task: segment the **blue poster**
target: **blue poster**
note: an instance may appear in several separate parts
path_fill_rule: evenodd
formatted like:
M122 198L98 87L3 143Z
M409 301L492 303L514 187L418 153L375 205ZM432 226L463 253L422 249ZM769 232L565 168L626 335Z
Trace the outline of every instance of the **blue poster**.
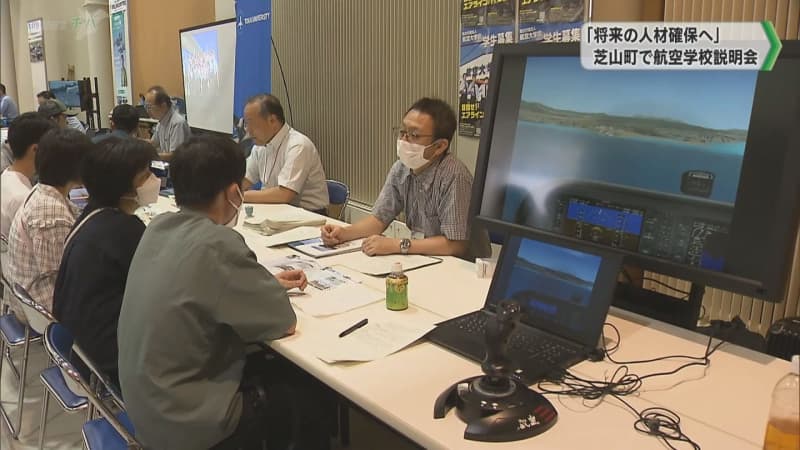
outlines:
M248 98L257 94L270 92L271 86L271 0L235 0L236 18L236 53L234 95L234 123L240 125L234 128L234 135L243 136L236 128L241 127L241 121L245 104Z

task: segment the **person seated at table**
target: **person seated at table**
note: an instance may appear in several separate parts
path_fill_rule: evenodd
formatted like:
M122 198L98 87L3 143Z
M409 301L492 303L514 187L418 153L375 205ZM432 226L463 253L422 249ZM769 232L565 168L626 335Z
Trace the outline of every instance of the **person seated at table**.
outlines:
M247 133L251 136L255 143L247 162L246 176L243 185L245 201L249 203L282 203L291 204L324 215L329 201L326 178L318 151L310 139L285 123L284 110L279 100L272 95L262 94L249 99L244 110L244 116ZM262 183L261 190L249 190L256 183Z
M138 133L139 115L133 106L126 104L122 104L114 107L111 114L110 123L111 132L95 136L92 140L95 144L101 142L111 137L128 138L137 137Z
M150 117L158 121L150 141L158 150L161 158L167 160L171 157L171 153L181 144L191 136L191 130L183 115L178 111L171 98L164 88L160 86L153 86L145 93L145 108Z
M39 181L25 200L13 219L9 233L8 276L11 282L21 284L34 300L51 312L54 286L64 248L64 242L75 222L78 212L77 207L67 198L71 189L81 184L81 169L84 158L94 145L85 134L69 129L54 129L46 133L40 141L36 152L35 163Z
M86 132L86 128L79 119L75 118L76 112L70 112L64 103L57 99L49 99L51 100L46 100L39 105L38 112L53 120L60 128L65 128L72 129L84 133Z
M34 112L28 112L19 116L10 124L8 132L8 143L13 155L13 162L0 176L1 194L0 201L1 205L0 232L3 236L8 237L12 221L17 211L29 194L32 188L32 180L35 174L35 161L38 144L43 135L56 127L53 122Z
M48 90L44 90L37 93L37 104L40 106L48 100L52 100L56 98L53 92Z
M260 352L246 355L246 344L271 341L295 333L296 319L286 290L307 287L306 275L301 271L285 271L273 276L260 264L240 234L232 230L244 202L240 187L246 169L243 153L231 139L207 135L192 137L174 151L170 167L178 212L156 215L145 231L130 265L119 321L118 336L120 386L138 437L147 448L164 449L250 448L266 439L270 448L284 448L291 437L297 449L329 448L328 434L321 423L323 398L305 374L283 359Z
M94 148L87 154L82 171L82 179L90 199L66 241L53 296L53 314L73 335L77 343L101 371L118 384L117 355L117 327L129 266L146 226L134 213L138 207L154 203L158 200L160 181L150 170L151 161L159 157L153 146L141 140L110 137ZM89 373L79 358L74 358L75 365L88 377Z
M409 254L468 256L489 256L488 237L482 236L474 250L470 248L469 207L473 178L466 166L449 151L457 125L455 113L445 101L432 98L421 98L407 110L397 134L396 149L399 160L394 163L370 215L350 226L328 224L322 227L322 240L328 246L365 237L361 248L366 255ZM401 212L405 212L406 224L412 232L412 239L396 239L381 235Z

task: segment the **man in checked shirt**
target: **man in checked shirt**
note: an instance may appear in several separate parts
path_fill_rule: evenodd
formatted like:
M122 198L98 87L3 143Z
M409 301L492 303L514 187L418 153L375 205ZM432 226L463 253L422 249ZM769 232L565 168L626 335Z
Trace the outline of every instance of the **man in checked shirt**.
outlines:
M80 184L80 169L84 156L93 145L85 134L71 129L56 129L46 133L39 142L35 164L39 180L14 217L9 233L8 274L10 281L24 287L35 301L51 311L55 279L60 265L65 240L75 221L78 211L68 197L70 190Z
M465 165L448 151L457 125L455 113L447 103L439 99L421 98L409 108L397 133L397 155L399 159L392 167L370 215L348 227L329 224L322 227L322 240L328 246L364 237L362 249L367 255L405 254L448 255L463 257L489 256L490 250L487 236L476 236L473 247L470 246L469 207L473 177ZM380 235L401 212L405 212L406 224L412 233L412 239L395 239Z

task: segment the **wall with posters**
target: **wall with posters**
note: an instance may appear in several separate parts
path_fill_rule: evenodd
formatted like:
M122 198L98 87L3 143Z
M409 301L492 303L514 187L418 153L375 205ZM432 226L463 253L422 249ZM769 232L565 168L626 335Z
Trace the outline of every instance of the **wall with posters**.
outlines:
M663 0L583 0L567 3L561 2L560 5L567 5L564 10L553 9L555 3L548 0L518 0L513 3L518 7L519 25L519 32L516 39L546 38L549 31L549 39L556 40L555 30L560 31L559 37L563 40L566 32L571 39L576 21L569 21L576 13L574 9L578 3L591 4L591 10L586 12L596 21L663 21L664 5ZM460 127L460 132L456 139L458 151L457 156L473 171L476 162L479 142L479 137L475 136L476 126L468 124ZM460 70L459 93L463 90L464 72ZM489 13L492 9L486 8L483 15L485 24L489 21ZM479 19L468 16L467 29ZM493 0L479 0L478 3L486 3L488 7ZM467 10L467 16L476 15L480 17L480 14ZM482 81L480 66L478 65L478 80ZM461 0L462 18L464 3L469 0ZM481 116L469 110L471 116ZM465 53L461 51L462 65ZM460 36L463 48L464 35ZM459 110L459 115L466 114ZM548 22L553 20L557 25ZM460 102L463 96L459 94Z
M83 0L64 0L54 1L32 0L10 0L9 8L11 21L11 32L16 73L17 99L21 112L33 110L38 106L35 97L38 87L33 84L27 26L27 21L39 18L43 19L44 48L47 73L45 78L52 80L67 78L90 76L89 46L87 39L95 38L101 31L98 24L101 19L86 14ZM85 116L81 114L79 118L85 121ZM104 33L102 39L108 39ZM111 96L109 88L107 97Z
M131 93L130 46L129 25L128 0L109 0L109 5L112 58L112 73L114 92L114 104L136 104L138 101L138 97L135 101Z

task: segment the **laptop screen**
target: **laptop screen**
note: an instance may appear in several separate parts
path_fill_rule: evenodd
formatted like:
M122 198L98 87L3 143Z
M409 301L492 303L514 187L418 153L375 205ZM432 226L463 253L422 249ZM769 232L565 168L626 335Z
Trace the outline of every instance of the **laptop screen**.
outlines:
M493 311L498 301L505 299L515 300L521 305L524 313L523 322L539 329L591 346L596 345L610 304L616 277L619 267L619 259L599 253L579 250L520 236L511 236L504 246L487 302Z

